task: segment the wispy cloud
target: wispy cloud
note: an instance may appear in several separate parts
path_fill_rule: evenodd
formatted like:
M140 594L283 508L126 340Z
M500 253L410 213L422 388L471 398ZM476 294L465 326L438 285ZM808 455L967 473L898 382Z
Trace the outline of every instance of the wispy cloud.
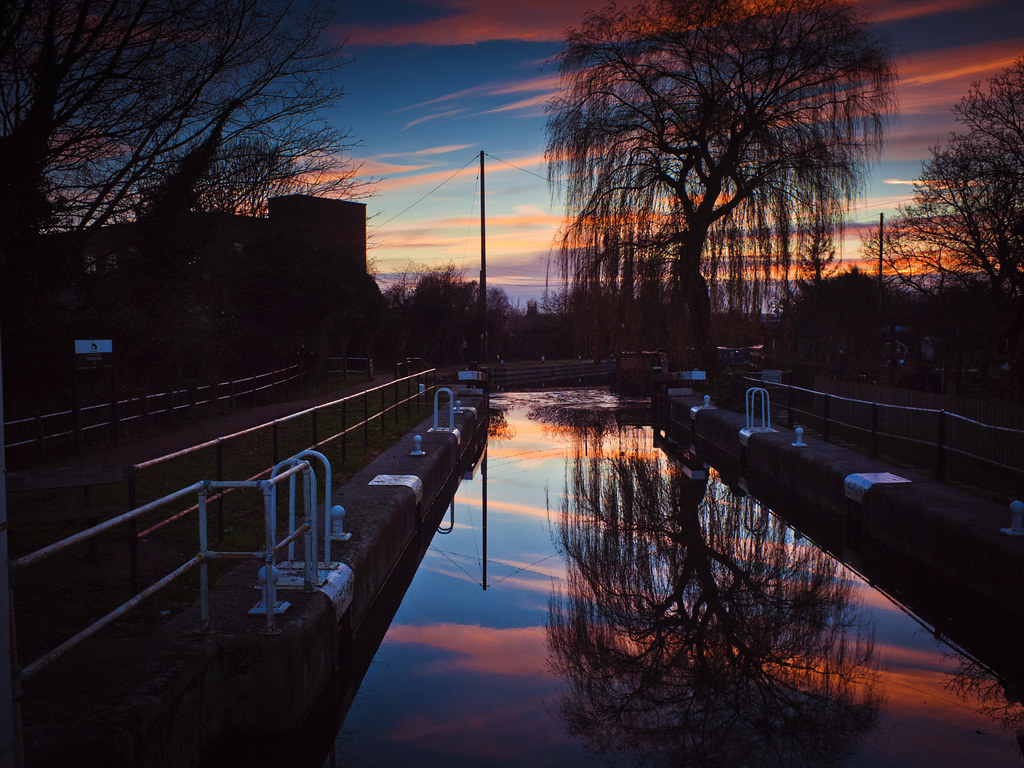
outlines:
M990 78L1013 63L1024 50L1024 36L1013 39L990 43L931 50L908 56L901 67L900 96L901 113L907 115L947 111L965 95L972 83Z
M402 130L406 130L417 125L437 120L449 119L457 116L466 111L463 109L454 109L441 112L433 113L416 118L406 123Z
M905 21L948 13L966 11L977 12L986 6L996 4L997 0L901 0L901 2L892 2L892 0L877 0L865 4L873 19L878 23L888 23L900 21Z
M339 38L347 38L350 47L371 46L389 46L415 44L433 46L470 45L491 41L549 42L562 39L566 29L579 24L584 12L594 6L592 0L514 0L432 0L429 5L437 11L430 19L409 23L403 21L340 27L336 30Z
M485 111L483 114L491 114L512 111L519 111L524 110L530 113L538 115L543 113L543 108L547 103L549 99L549 94L542 95L520 100L494 108Z
M404 157L435 156L463 150L473 146L469 144L459 144L425 148L413 151L379 154L374 156L374 160Z

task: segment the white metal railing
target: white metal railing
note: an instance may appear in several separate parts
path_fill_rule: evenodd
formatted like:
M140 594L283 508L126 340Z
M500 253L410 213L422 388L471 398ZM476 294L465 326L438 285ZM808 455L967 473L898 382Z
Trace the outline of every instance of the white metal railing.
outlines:
M121 526L127 526L130 531L132 584L133 597L56 648L25 667L17 675L22 681L70 649L93 635L196 567L200 566L201 591L200 602L201 622L208 621L207 591L203 585L205 565L212 559L263 558L265 566L275 567L277 553L289 544L289 560L294 556L294 543L308 530L310 539L304 548L315 568L317 551L317 514L306 513L307 522L296 520L294 479L289 484L289 532L287 539L274 543L268 535L264 550L257 552L220 552L208 549L208 504L232 492L247 489L263 489L265 505L273 503L274 526L265 526L276 530L276 494L267 497L270 488L302 472L307 478L304 487L304 502L316 511L317 479L309 460L318 459L324 467L324 563L331 562L331 527L328 518L332 477L329 459L315 449L333 442L358 428L368 432L370 422L394 411L397 419L398 408L418 401L426 390L413 389L403 397L399 391L403 385L408 389L422 380L430 381L436 370L428 369L389 383L173 453L129 467L129 511L61 540L9 561L11 572L23 569ZM304 416L316 413L337 406L342 407L342 429L325 437L313 436L314 445L285 460L259 472L246 480L231 481L220 479L197 482L140 505L135 504L135 478L139 471L213 447L219 452L225 441L270 428L276 431L278 425ZM200 541L198 554L147 588L140 590L135 582L137 571L137 541L197 510L199 514ZM135 531L139 518L162 508L196 493L197 502L174 512L141 532ZM371 413L368 399L371 394L383 392L387 388L395 388L395 401ZM344 404L363 400L363 412L351 424L344 419ZM264 593L264 605L276 606L276 596ZM264 590L276 591L275 583L271 577L263 582ZM274 613L272 609L266 619L268 631L273 631Z
M290 560L294 558L294 543L303 537L304 589L310 592L318 565L316 475L309 461L303 458L293 457L277 464L267 480L225 481L200 481L52 544L10 561L10 569L14 572L41 561L193 493L198 497L199 538L197 555L16 673L19 683L38 671L198 566L200 575L200 631L208 631L210 623L208 565L214 559L257 559L263 561L262 593L265 610L265 633L274 633L278 602L276 598L276 570L278 554L287 548ZM210 492L229 489L256 489L262 492L264 500L265 539L263 550L244 552L215 551L209 548L207 504ZM287 535L279 539L277 519L277 485L289 479L289 509ZM302 521L296 517L295 479L301 473L304 483ZM329 462L322 455L312 451L303 451L304 455L321 459L327 466L327 477L330 478ZM325 498L329 503L330 486L329 478L325 488Z

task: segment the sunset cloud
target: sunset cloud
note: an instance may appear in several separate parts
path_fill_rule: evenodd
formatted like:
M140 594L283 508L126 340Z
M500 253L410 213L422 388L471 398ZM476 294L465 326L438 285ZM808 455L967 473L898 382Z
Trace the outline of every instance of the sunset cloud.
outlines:
M1019 37L997 42L939 49L911 54L904 60L900 69L900 111L905 116L920 113L947 112L965 95L973 82L984 81L1012 64L1024 51L1024 38Z
M385 153L376 155L374 159L387 159L397 157L407 157L430 156L441 155L464 150L473 146L469 144L459 144L455 145L450 145L434 147L430 147L406 152Z
M433 11L428 18L411 22L396 19L388 23L343 26L336 29L334 34L340 39L347 39L349 47L416 45L437 46L470 45L492 41L547 42L563 39L566 29L579 24L585 11L593 7L591 0L515 0L431 0L420 5Z

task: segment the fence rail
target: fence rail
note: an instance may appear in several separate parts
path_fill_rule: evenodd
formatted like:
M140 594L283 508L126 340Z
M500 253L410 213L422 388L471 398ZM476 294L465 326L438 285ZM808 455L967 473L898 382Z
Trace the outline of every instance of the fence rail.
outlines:
M72 446L80 453L86 437L100 430L108 430L114 444L118 444L123 428L138 424L146 428L155 417L173 418L179 412L203 405L221 402L233 403L242 398L250 405L258 403L261 394L270 391L269 401L276 399L278 389L301 379L303 372L299 363L287 367L232 380L184 388L171 389L158 393L146 393L109 402L5 421L4 428L6 451L35 447L42 456L56 445Z
M824 440L831 441L841 429L844 437L867 446L872 456L877 456L883 443L902 447L902 452L919 465L930 466L938 480L943 481L948 478L950 457L959 457L1000 472L1010 471L1015 474L1017 484L1024 480L1024 429L987 423L942 409L900 405L808 389L791 385L744 377L748 382L769 389L776 419L783 419L791 430L800 418L802 425L818 428Z
M348 460L350 435L360 431L364 450L371 444L370 434L379 424L380 444L383 449L387 423L399 424L402 409L408 417L429 407L429 393L436 388L436 369L430 369L291 415L128 467L126 482L118 490L128 495L128 511L74 534L12 558L11 567L21 571L115 530L128 530L131 599L21 670L22 677L30 675L58 655L124 614L180 576L215 556L201 538L201 552L141 591L138 543L166 526L197 513L201 518L201 536L205 537L207 505L216 505L210 516L211 536L218 544L225 541L225 499L235 491L279 481L283 475L273 474L281 461L280 452L293 457L321 451L331 456L324 461L343 467ZM192 471L205 478L200 482L170 490L157 476L170 467L172 471L162 473L174 479ZM229 472L226 451L230 446L242 457ZM217 491L207 496L205 490L194 504L185 499L202 488ZM225 480L228 473L247 475L245 480ZM330 498L330 474L325 479L325 498ZM139 489L146 478L151 481L146 495ZM325 504L324 515L325 534L329 521ZM286 429L291 446L283 445Z
M610 376L615 370L615 361L603 361L601 362L545 363L533 365L509 366L491 366L488 371L490 384L496 388L524 385L532 385L576 380L580 381Z

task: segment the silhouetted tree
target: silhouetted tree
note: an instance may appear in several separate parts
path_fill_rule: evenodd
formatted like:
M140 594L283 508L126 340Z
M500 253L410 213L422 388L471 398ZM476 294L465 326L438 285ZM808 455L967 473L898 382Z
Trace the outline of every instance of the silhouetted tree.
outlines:
M147 218L165 223L149 240L167 277L178 275L194 254L190 243L176 243L163 235L177 232L176 216L211 207L212 185L225 182L224 160L247 146L265 146L287 159L295 192L312 189L357 190L345 154L354 143L348 132L322 123L318 111L333 106L344 93L332 78L346 58L321 36L333 13L330 3L187 0L11 0L0 4L0 301L7 368L26 377L12 388L20 390L28 381L65 379L68 346L76 334L111 333L110 327L85 329L77 318L83 310L82 235L105 224Z
M816 280L800 281L792 302L787 306L785 317L789 328L803 348L802 357L813 361L833 375L843 378L877 373L883 361L882 318L879 314L879 289L877 279L854 267L845 272Z
M469 363L478 352L476 345L480 332L481 324L478 282L466 280L461 269L451 263L434 268L422 267L412 269L393 282L383 294L391 317L388 321L395 344L396 357L423 357L432 364ZM518 310L502 289L493 286L488 289L488 319L492 353L499 354L503 343L509 340L509 327Z
M988 290L988 301L1011 305L1001 329L1003 353L1014 359L1018 372L1018 396L1024 399L1024 57L1017 62L983 85L977 82L953 110L964 131L952 134L946 144L931 148L931 158L924 163L920 180L914 184L914 200L900 208L897 219L885 226L883 256L888 269L904 286L933 297L950 290L971 291L980 287ZM877 229L866 239L865 248L877 248Z
M602 290L629 297L643 281L666 281L672 290L674 348L698 345L705 365L714 363L714 344L709 335L711 304L708 282L727 272L754 285L749 305L761 307L771 279L788 274L792 241L806 238L812 221L839 225L843 204L860 191L863 172L881 144L883 130L894 104L895 72L892 55L857 9L840 0L650 0L624 8L614 5L586 16L580 27L569 31L564 48L553 60L561 77L561 93L549 105L547 156L551 181L564 184L569 217L561 235L563 263L575 284L587 291ZM628 312L636 299L620 303Z
M735 496L717 481L689 481L634 430L615 432L590 420L577 430L574 459L568 467L563 507L556 516L558 539L569 563L566 594L552 598L548 634L555 669L567 679L560 710L569 730L598 752L631 754L642 765L715 766L812 766L841 764L874 722L880 700L872 631L839 565L826 554L797 540L784 524L752 500Z

